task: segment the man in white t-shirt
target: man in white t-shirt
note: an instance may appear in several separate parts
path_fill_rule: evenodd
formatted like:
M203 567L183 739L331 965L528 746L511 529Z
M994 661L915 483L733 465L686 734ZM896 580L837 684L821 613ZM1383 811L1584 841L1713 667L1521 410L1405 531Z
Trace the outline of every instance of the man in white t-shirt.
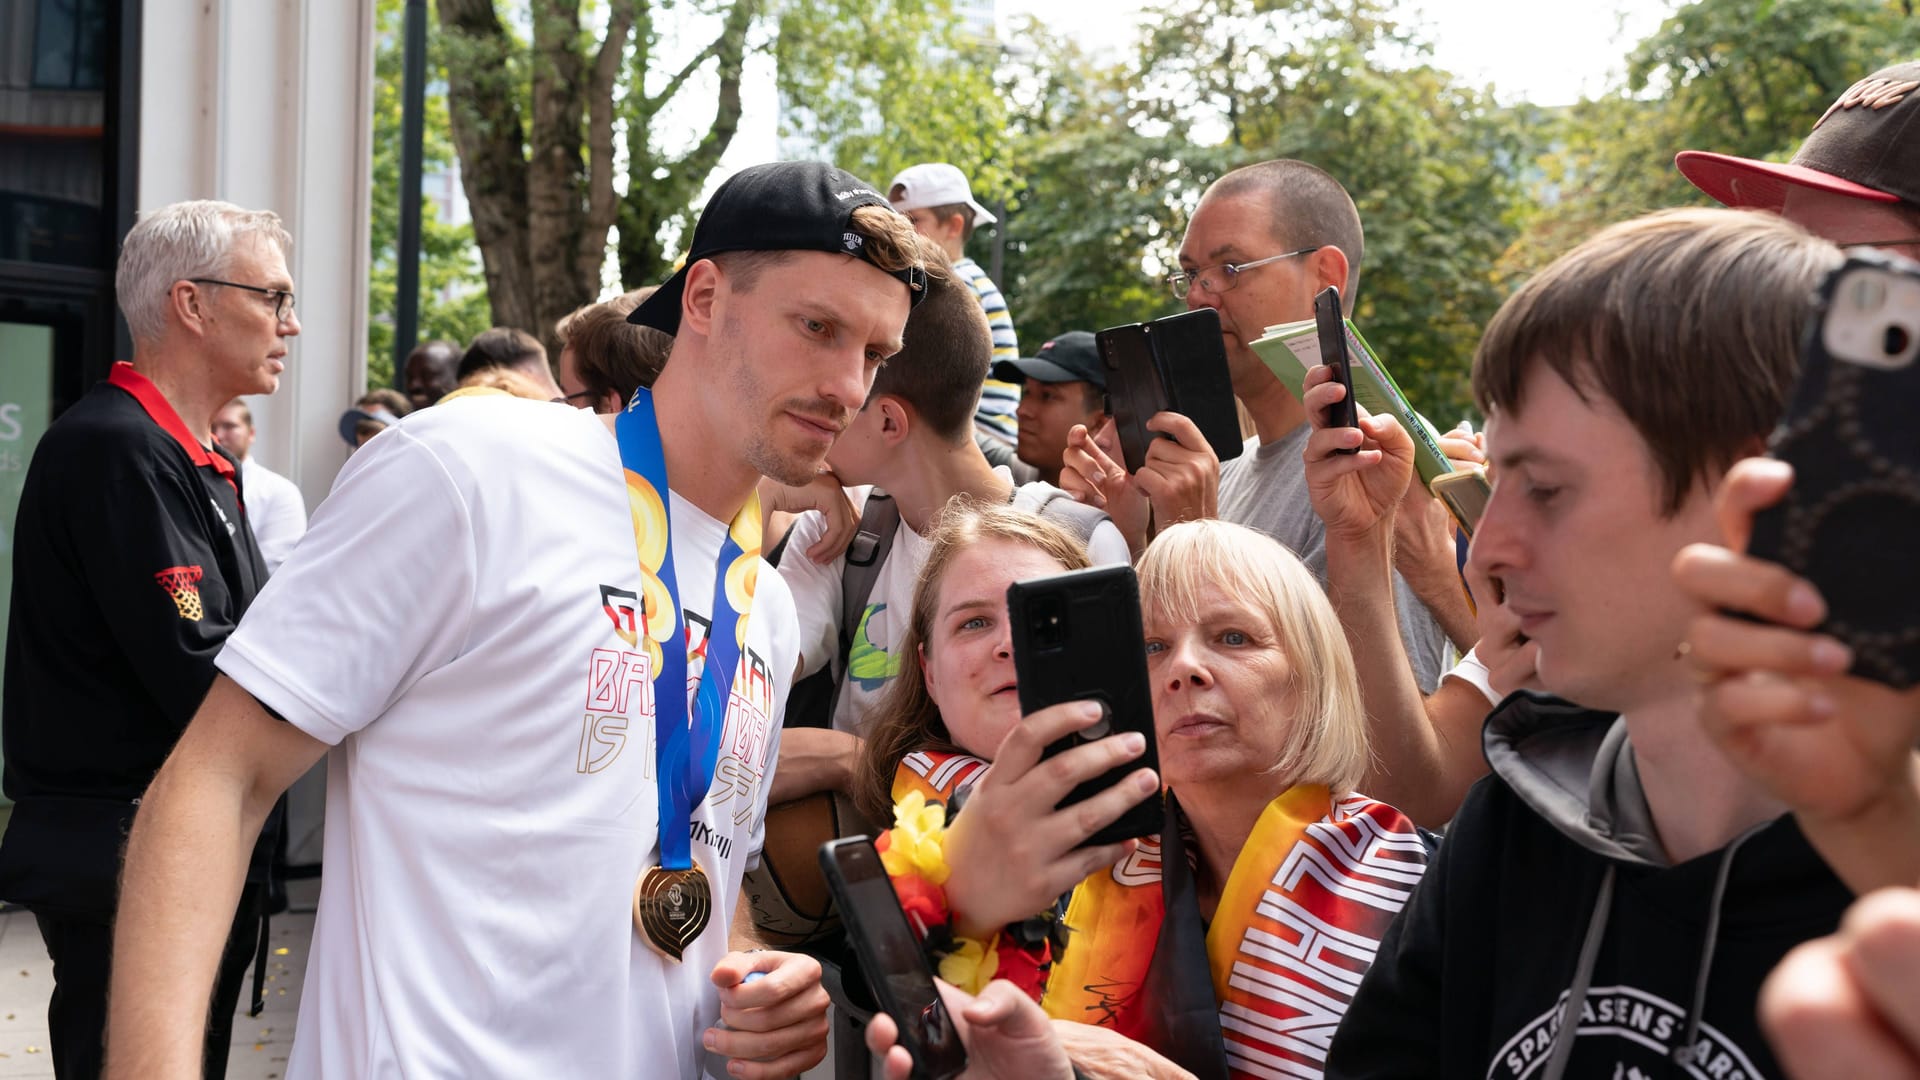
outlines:
M239 460L245 512L269 574L277 570L306 531L307 513L303 497L297 486L285 477L266 468L249 455L256 434L250 410L242 399L234 399L215 414L211 431L217 441Z
M927 553L927 536L941 511L956 498L1007 504L1049 516L1086 539L1094 563L1129 563L1127 542L1104 514L1076 503L1061 489L1039 481L1016 486L1006 469L991 467L971 434L973 406L993 352L987 321L963 280L936 267L929 275L928 297L912 314L902 351L881 370L865 405L828 456L835 472L861 513L875 487L892 497L901 523L881 559L845 656L840 655L846 554L818 564L805 554L826 532L826 519L816 510L796 519L779 570L792 592L800 625L801 675L809 675L830 666L840 681L829 728L793 727L784 734L774 803L829 789L847 792L866 720L902 662L896 648L905 631L915 584Z
M288 1077L787 1077L824 1057L827 1002L816 961L787 953L747 951L751 921L737 917L742 874L757 858L782 705L797 652L790 594L758 561L756 483L762 473L791 484L810 478L862 402L879 363L898 349L911 303L925 291L922 242L867 184L825 164L785 163L742 170L716 191L694 232L687 263L633 317L678 337L660 380L617 418L496 395L461 399L407 420L352 458L302 543L217 660L223 674L147 795L130 840L114 962L109 1069L113 1077L180 1076L196 1070L206 1001L226 922L211 916L237 894L248 834L280 791L330 747L326 872ZM681 891L646 904L655 875L674 867L668 847L691 848L692 881L711 882L710 922L691 919ZM684 658L689 703L654 678ZM704 671L710 653L739 656L730 673ZM653 433L650 455L633 453L634 423Z

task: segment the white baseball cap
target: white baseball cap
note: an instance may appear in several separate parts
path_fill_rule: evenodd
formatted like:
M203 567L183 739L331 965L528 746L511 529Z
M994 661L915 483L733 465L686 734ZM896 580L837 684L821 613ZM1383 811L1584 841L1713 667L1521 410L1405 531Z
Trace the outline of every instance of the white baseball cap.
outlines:
M964 203L974 211L974 225L993 224L998 219L973 198L967 178L956 166L946 163L924 163L907 168L895 176L889 186L890 200L894 208L902 212L924 208ZM898 195L890 194L898 188Z

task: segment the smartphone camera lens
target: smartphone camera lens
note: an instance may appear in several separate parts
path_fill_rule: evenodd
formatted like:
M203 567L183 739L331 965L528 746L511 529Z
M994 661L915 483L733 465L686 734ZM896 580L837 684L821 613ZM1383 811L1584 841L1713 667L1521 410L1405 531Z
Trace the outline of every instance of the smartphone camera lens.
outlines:
M1884 354L1890 358L1904 355L1913 342L1912 336L1906 327L1898 324L1891 324L1885 329L1883 343Z
M1064 643L1067 637L1068 624L1065 604L1061 597L1053 594L1035 597L1030 610L1030 628L1035 644L1042 648L1058 647Z

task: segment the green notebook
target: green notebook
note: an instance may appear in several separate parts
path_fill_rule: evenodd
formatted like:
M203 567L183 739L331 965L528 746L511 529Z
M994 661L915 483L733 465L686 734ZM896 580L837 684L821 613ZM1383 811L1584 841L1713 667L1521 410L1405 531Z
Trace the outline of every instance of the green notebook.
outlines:
M1416 469L1422 483L1430 485L1434 478L1454 470L1439 444L1439 431L1413 408L1379 359L1350 320L1343 320L1347 334L1356 402L1371 414L1394 416L1413 437ZM1302 398L1306 372L1321 363L1316 321L1310 319L1268 327L1264 335L1251 343L1257 355L1297 399Z

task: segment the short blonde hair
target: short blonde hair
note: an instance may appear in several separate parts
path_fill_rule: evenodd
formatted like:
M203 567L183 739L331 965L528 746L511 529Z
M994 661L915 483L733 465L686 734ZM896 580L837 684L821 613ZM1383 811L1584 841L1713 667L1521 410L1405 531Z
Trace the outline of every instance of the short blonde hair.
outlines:
M123 241L114 279L117 299L134 342L158 342L165 334L171 285L181 280L227 277L237 242L245 236L259 236L276 245L283 258L292 260L292 237L273 211L247 209L217 200L194 200L171 204L143 214Z
M1207 519L1176 524L1159 533L1143 554L1138 565L1143 611L1149 622L1196 623L1207 598L1223 594L1242 598L1269 618L1290 667L1296 712L1280 755L1268 771L1290 777L1292 783L1324 783L1336 796L1352 791L1364 774L1369 760L1366 714L1360 696L1356 667L1339 621L1320 583L1292 552L1265 534L1240 525Z

